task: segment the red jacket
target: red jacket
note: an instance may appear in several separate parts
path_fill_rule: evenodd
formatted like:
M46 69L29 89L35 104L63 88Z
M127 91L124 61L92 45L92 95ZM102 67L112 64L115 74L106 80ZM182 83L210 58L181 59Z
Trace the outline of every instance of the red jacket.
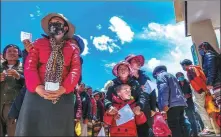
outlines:
M203 71L200 66L196 66L190 65L187 69L187 75L192 87L193 87L194 91L198 92L199 93L204 92L208 90L207 88L206 81L206 77Z
M50 40L46 38L42 38L37 40L32 44L34 45L32 49L30 51L27 57L25 64L25 68L24 72L26 85L28 90L31 92L35 92L36 87L39 85L44 85L44 79L46 71L46 66L49 56L50 58L51 49L49 41ZM80 77L81 71L81 65L80 61L79 50L70 43L70 41L67 41L63 48L64 63L62 77L62 81L61 86L63 86L66 90L66 94L72 92L77 84Z
M137 126L135 125L140 125L144 124L147 120L143 112L139 115L135 115L135 118L131 120L124 124L118 126L116 125L116 121L114 120L114 116L110 115L109 116L106 112L104 115L104 122L109 125L111 125L110 128L110 136L116 137L117 136L121 137L124 136L137 136ZM127 102L125 102L119 98L115 96L113 96L112 101L113 101L112 105L118 109L118 110L125 106L125 105L129 104L132 110L136 105L135 100L133 100L133 99Z
M160 112L157 112L154 116L153 131L155 136L158 137L166 137L170 135L172 135L171 131L168 126L162 115L161 116Z

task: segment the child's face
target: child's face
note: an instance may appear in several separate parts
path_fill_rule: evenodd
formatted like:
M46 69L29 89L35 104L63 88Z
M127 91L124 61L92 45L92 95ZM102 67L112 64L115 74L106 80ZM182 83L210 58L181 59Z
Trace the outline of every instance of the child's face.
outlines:
M118 92L118 96L123 100L129 100L131 97L131 87L128 85L124 85L126 86L122 86L120 90Z

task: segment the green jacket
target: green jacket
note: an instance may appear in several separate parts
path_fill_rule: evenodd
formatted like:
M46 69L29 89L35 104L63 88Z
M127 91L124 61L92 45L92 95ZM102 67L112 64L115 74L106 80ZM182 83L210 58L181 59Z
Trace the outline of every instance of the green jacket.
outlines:
M17 70L20 75L20 79L18 80L13 77L6 76L5 81L1 82L0 83L0 95L1 93L0 100L0 108L2 109L3 104L8 104L13 103L14 100L19 93L21 89L24 85L25 80L24 82L23 70L22 63L19 62L21 61L17 61L17 63L11 68ZM9 69L7 65L7 61L3 62L2 61L0 68L0 73L2 73L5 69L5 71Z

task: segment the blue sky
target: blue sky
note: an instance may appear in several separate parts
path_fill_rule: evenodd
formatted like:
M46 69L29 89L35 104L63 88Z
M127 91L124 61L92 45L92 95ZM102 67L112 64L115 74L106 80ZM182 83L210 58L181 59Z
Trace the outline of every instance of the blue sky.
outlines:
M172 2L1 2L2 13L1 18L1 52L6 45L11 43L19 45L23 49L24 49L20 39L20 32L24 31L32 33L34 40L41 37L40 35L43 31L40 25L41 19L47 14L53 12L63 13L76 27L76 33L85 39L87 46L84 52L83 59L84 59L83 70L83 82L91 86L95 89L101 89L107 81L114 78L111 72L113 65L119 61L124 59L128 54L143 54L146 60L145 65L143 68L152 79L151 72L154 66L161 64L167 65L170 72L182 70L178 63L182 58L192 58L190 51L190 47L192 44L190 37L186 38L184 35L184 23L175 24L175 18L173 4Z

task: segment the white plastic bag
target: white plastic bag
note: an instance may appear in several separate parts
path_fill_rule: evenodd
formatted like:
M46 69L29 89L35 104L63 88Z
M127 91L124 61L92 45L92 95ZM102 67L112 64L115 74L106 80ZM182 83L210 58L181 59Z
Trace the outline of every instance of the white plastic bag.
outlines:
M87 137L87 124L82 124L82 129L81 136L83 137Z
M98 136L96 137L105 137L105 135L106 137L105 132L103 125L101 129L99 132Z

